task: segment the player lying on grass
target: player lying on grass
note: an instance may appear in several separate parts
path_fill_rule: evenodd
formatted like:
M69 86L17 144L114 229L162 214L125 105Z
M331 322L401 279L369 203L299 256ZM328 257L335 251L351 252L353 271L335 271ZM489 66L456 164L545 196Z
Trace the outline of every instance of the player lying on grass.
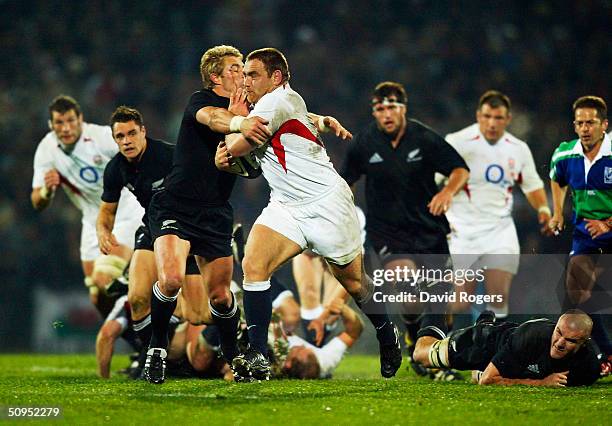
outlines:
M213 323L208 304L208 299L204 286L190 289L189 293L191 300L187 300L182 291L179 295L177 306L171 319L171 327L169 333L170 346L168 352L168 375L185 377L232 378L230 368L221 358L219 334L217 328ZM113 309L99 330L96 341L96 355L99 377L109 378L114 347L117 339L131 332L133 323L130 304L126 295L118 298ZM299 323L299 306L290 291L277 281L273 281L272 290L274 311L282 320L282 330L288 332L292 332ZM138 351L141 346L146 354L146 345L135 336L131 336L137 341L125 339ZM132 378L140 378L143 365L129 369L129 373ZM239 291L237 285L234 290Z
M357 313L346 304L342 298L337 298L329 303L326 307L332 314L340 317L344 326L344 331L320 347L314 345L295 335L287 336L288 352L286 357L282 362L280 369L281 377L301 379L331 378L333 371L337 368L345 353L361 336L363 329L363 322Z
M96 341L96 357L98 369L98 375L103 378L109 378L112 358L116 340L120 337L125 337L136 351L143 350L146 354L146 342L142 342L132 331L133 321L131 313L131 306L126 295L116 299L114 307L99 330ZM208 306L208 298L203 285L190 286L188 293L192 299L189 303L181 291L171 322L173 326L169 335L173 334L177 325L182 321L189 323L194 326L213 323ZM143 366L140 362L138 367L133 367L129 373L132 378L139 378Z
M503 385L513 385L517 384L558 387L588 385L593 384L600 375L601 354L598 347L590 338L592 323L591 318L580 310L570 310L561 316L556 324L548 319L534 319L520 325L509 322L496 324L494 314L486 310L479 318L474 326L454 331L445 340L430 336L427 329L420 329L414 355L416 360L429 367L448 367L463 370L476 370L475 377L480 385L496 384Z

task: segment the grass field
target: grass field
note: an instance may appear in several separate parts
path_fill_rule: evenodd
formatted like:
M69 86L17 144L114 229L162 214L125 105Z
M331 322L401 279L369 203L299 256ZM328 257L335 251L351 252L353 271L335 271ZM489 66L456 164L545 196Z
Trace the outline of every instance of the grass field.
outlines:
M306 425L349 424L494 424L612 424L612 380L608 379L589 388L554 389L522 387L481 387L464 382L440 383L418 378L403 368L395 379L385 380L378 377L378 361L375 357L350 355L342 363L333 380L309 381L272 381L265 383L237 384L215 380L169 379L164 385L155 386L139 381L129 381L119 374L104 382L96 377L94 355L0 355L0 403L5 417L8 407L23 406L60 406L63 410L61 422L72 424L171 424L182 421L186 424L221 425L297 424ZM128 364L127 356L116 356L114 362L115 369ZM41 419L19 420L19 424L47 422Z

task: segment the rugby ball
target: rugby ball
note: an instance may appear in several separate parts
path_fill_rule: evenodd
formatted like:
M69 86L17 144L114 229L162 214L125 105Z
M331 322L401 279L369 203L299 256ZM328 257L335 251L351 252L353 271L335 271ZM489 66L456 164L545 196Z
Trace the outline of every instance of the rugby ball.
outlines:
M262 173L260 159L264 156L267 144L256 149L241 157L236 157L231 160L229 172L250 179L258 178Z

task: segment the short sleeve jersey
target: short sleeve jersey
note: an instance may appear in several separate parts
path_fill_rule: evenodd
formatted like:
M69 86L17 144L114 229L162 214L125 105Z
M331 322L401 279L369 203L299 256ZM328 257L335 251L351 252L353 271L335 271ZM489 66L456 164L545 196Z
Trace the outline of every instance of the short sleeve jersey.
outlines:
M496 354L491 361L499 371L502 377L513 378L542 379L555 372L569 371L568 380L568 385L583 385L593 383L599 377L599 351L596 345L589 339L577 352L562 359L554 359L550 357L550 348L552 336L556 323L546 319L536 319L524 323L510 332L507 339L504 339Z
M174 146L164 141L153 139L147 137L147 146L142 156L138 162L130 162L120 153L116 154L107 165L104 174L104 191L102 195L102 200L109 203L119 202L121 191L125 187L133 193L146 212L142 222L147 223L147 209L154 193L163 188L164 178L171 169L174 150Z
M507 132L496 142L492 144L488 142L479 130L479 125L476 123L464 129L446 136L446 140L456 149L466 162L470 169L470 177L464 188L456 194L447 214L450 224L456 223L466 229L477 231L486 231L498 225L500 219L511 217L512 212L514 187L517 183L525 194L543 188L543 183L537 172L531 152L527 144Z
M273 135L270 140L261 161L262 172L269 184L271 191L271 199L283 203L298 203L317 198L327 193L337 184L339 177L330 160L316 129L308 117L305 103L301 96L286 84L265 95L258 101L249 116L259 116L269 121L268 127Z
M34 159L34 172L32 184L33 188L44 186L44 177L47 171L54 168L59 172L62 187L73 204L82 212L84 221L95 224L99 209L103 190L103 175L105 167L112 157L118 152L118 148L112 137L110 127L87 123L83 123L81 136L74 148L70 153L64 151L60 142L54 132L49 132L38 145ZM135 198L126 191L125 196L126 203L132 204L137 211L142 212Z
M450 231L446 216L434 216L430 214L427 205L438 191L434 177L436 172L447 176L456 168L467 168L466 163L452 146L430 128L416 120L408 119L404 135L395 149L391 144L391 137L379 130L374 121L352 141L341 173L342 177L352 186L362 175L366 175L366 231L387 238L403 241L412 241L416 239L423 239L430 235L443 238Z
M339 337L335 337L322 347L320 348L313 345L307 342L303 339L297 336L288 336L289 348L296 346L305 346L313 351L319 363L320 369L320 378L329 378L337 367L342 359L348 347Z
M200 109L208 106L224 108L229 107L229 99L216 94L210 90L206 89L193 93L184 111L174 155L172 169L165 181L164 187L175 196L180 198L187 199L203 206L218 206L227 203L236 179L236 175L220 171L215 167L214 159L218 143L224 140L224 134L214 132L207 126L198 122L195 115Z
M572 199L574 211L574 222L577 231L590 238L590 234L586 231L584 219L605 219L612 216L612 145L610 135L605 135L599 152L592 163L585 156L579 139L561 143L552 156L550 168L550 178L556 182L562 187L569 186L572 193Z

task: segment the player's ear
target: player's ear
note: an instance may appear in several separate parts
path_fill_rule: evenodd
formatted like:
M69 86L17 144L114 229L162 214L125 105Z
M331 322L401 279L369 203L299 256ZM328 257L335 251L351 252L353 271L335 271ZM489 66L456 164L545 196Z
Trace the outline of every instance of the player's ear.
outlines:
M48 123L48 126L51 131L53 128L52 121L49 119L47 123Z
M507 123L505 124L509 124L512 120L512 114L509 112L508 111Z
M210 80L216 85L220 85L221 83L220 77L215 73L211 73L210 76Z
M145 136L146 134L146 128L143 124L141 127L141 131Z
M275 70L272 75L273 81L276 85L280 85L283 79L283 76L281 71L279 70Z

